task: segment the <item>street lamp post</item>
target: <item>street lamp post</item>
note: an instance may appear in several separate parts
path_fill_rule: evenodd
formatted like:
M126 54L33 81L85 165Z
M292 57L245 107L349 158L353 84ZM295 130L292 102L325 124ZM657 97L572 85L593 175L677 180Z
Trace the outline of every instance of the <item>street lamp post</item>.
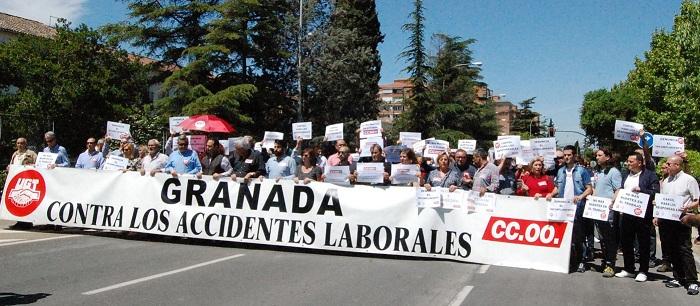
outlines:
M302 33L304 33L303 29L303 0L299 0L299 20L298 43L298 69L297 73L298 79L298 96L297 113L298 123L303 121L302 109L303 105L302 78L302 70L301 72L302 64L302 37L303 39Z

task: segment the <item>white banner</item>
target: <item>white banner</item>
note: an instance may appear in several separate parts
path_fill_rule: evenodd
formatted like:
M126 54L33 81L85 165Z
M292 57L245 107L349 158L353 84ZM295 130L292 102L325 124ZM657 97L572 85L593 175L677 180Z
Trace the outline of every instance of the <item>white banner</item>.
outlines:
M362 122L360 125L360 133L359 137L362 139L363 138L376 137L380 137L382 136L382 132L381 121L379 120L372 120L374 121L370 121Z
M459 189L452 192L449 191L449 188L436 187L440 193L442 204L443 209L459 209L463 207L466 203L467 198L470 192L471 191L466 191Z
M306 140L307 139L312 139L312 122L299 122L297 123L292 123L292 137L294 141L295 141L301 138L302 139Z
M326 126L325 131L325 141L333 141L343 139L343 123L339 123L335 124Z
M625 121L621 120L616 120L614 130L614 139L626 141L635 142L635 143L639 141L639 132L643 129L643 125L638 123Z
M402 145L403 145L410 148L417 142L421 141L422 136L420 132L400 132L399 139Z
M180 116L176 117L169 117L169 129L170 133L173 133L178 134L183 132L183 128L179 127L180 123L188 118L187 116Z
M38 168L43 169L47 169L49 165L54 164L55 164L58 157L58 153L43 152L39 152L37 155L37 159L35 165Z
M583 217L596 220L603 221L607 221L610 211L610 207L612 200L608 198L599 197L593 196L587 196L585 207L583 213Z
M671 136L663 135L653 135L653 139L652 156L657 157L667 157L675 155L685 151L684 141L684 137Z
M647 194L639 192L633 192L629 190L620 189L618 193L617 197L613 206L613 210L637 217L644 218L646 213L647 205L650 196Z
M462 149L466 151L467 154L473 154L476 148L476 145L477 141L475 140L458 140L458 149Z
M128 124L109 121L108 120L106 130L106 135L114 140L119 140L122 138L129 137L131 136L130 131L130 125Z
M655 196L655 204L653 210L653 218L659 218L668 220L679 221L683 208L686 199L682 196L670 195L658 193Z
M71 168L48 170L13 165L8 175L0 207L1 219L72 227L139 232L162 235L325 250L434 258L568 273L571 223L547 221L545 201L535 201L530 198L498 196L494 214L469 213L466 209L420 208L416 206L416 189L411 187L380 187L364 186L342 187L325 183L295 184L290 180L258 180L245 184L223 179L216 182L206 175L202 180L158 174L154 177L142 176L135 172L83 171Z

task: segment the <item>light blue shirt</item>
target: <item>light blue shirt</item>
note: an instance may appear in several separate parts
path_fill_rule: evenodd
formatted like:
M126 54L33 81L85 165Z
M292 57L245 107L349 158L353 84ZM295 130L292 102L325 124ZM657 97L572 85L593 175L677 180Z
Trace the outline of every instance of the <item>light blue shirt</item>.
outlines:
M272 178L275 179L279 177L286 179L291 179L295 177L297 168L296 163L292 157L286 156L278 157L273 155L273 156L269 158L265 165L268 178Z
M97 151L90 152L86 150L86 151L80 154L75 164L75 168L92 169L96 169L101 168L102 164L104 163L104 159L102 153Z
M202 167L196 152L192 150L186 150L182 152L178 150L171 153L166 164L165 163L164 171L169 173L173 170L180 174L195 174L201 171Z
M604 170L594 170L594 176L592 180L594 191L593 195L598 197L602 197L612 199L614 196L615 191L621 188L622 177L620 171L613 167L609 169L607 175Z
M42 152L50 153L54 153L58 154L57 158L55 163L57 167L70 167L70 162L68 158L68 154L65 148L59 145L56 145L52 147L45 147Z

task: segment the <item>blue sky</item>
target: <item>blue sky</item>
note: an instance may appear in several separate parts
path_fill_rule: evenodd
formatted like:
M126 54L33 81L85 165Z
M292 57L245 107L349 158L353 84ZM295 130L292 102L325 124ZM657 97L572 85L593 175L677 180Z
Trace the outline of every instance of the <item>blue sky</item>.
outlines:
M434 47L429 38L431 34L440 32L465 38L475 38L478 42L472 46L475 60L483 62L482 75L495 94L506 94L506 99L515 103L533 96L537 97L535 108L547 118L553 118L558 130L579 130L579 110L585 93L591 90L610 86L625 79L633 65L635 57L642 57L649 44L653 31L663 28L670 30L682 0L646 0L642 1L602 0L575 1L529 0L424 0L426 15L426 45L429 51ZM49 23L53 16L66 17L74 23L85 23L93 27L125 19L127 13L124 3L110 0L1 0L0 7L1 11ZM385 35L385 41L380 47L383 65L381 83L408 76L402 70L406 64L397 57L407 43L408 34L401 31L401 25L407 22L412 8L412 0L378 0L377 5L382 31ZM581 138L575 134L558 133L559 144L567 144Z

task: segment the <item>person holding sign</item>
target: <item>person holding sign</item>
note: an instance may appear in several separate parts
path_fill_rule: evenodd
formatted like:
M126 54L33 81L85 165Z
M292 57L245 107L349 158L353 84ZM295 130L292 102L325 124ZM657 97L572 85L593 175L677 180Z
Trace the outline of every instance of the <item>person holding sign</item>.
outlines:
M586 233L592 230L593 224L589 219L583 218L583 213L585 206L585 200L587 196L593 193L589 172L584 168L576 163L576 149L573 145L568 145L563 148L563 165L559 170L556 177L556 184L559 196L577 205L573 227L571 259L570 264L572 268L575 267L577 272L582 273L588 270L583 262L583 256L586 251L585 241Z
M450 165L449 157L447 153L443 153L437 156L438 168L430 172L426 181L424 185L427 191L430 191L432 186L448 188L449 186L449 191L451 192L455 191L460 184L461 180L461 173L455 168Z
M542 159L535 159L530 162L529 166L530 172L521 176L519 183L520 187L517 192L518 195L533 197L537 200L541 197L545 197L548 201L555 195L557 194L557 190L551 177L547 176L544 169L544 163Z
M460 148L455 153L455 160L454 165L461 173L461 180L460 185L463 189L467 190L471 188L473 184L473 178L477 170L469 159L465 150Z
M301 164L297 167L296 172L296 176L294 179L295 183L299 183L301 180L305 185L313 181L322 181L322 169L316 165L317 161L317 156L315 148L307 148L302 151L301 157Z
M336 153L329 156L328 159L327 164L331 166L335 166L339 165L340 161L340 152L342 147L348 148L347 144L344 139L338 139L335 143L335 147ZM345 158L349 164L353 164L353 162L352 157L348 154Z
M422 177L420 169L417 158L413 149L409 148L403 148L400 152L400 165L408 166L408 165L416 167L415 181L408 183L409 186L413 186L418 187L423 184ZM396 177L390 176L389 179L390 181L394 182Z
M57 158L54 164L51 164L47 167L50 169L57 167L70 167L70 163L66 149L64 147L57 144L56 136L53 131L49 131L44 134L44 139L47 145L43 150L43 152L50 153L58 154Z
M666 283L666 287L673 288L677 288L681 286L687 286L687 294L692 295L697 295L699 291L696 267L692 251L691 238L692 228L688 225L678 221L662 219L653 220L658 224L660 234L670 254L668 254L672 263L673 273L674 279ZM682 196L685 201L681 218L688 220L686 213L690 210L697 208L700 197L700 189L696 180L682 170L683 161L681 157L677 156L673 156L668 158L666 163L669 176L662 181L660 194Z
M639 272L634 279L638 282L646 282L649 268L650 254L650 241L652 226L652 203L654 196L660 190L658 178L654 172L645 168L643 156L639 152L634 152L627 157L627 166L629 170L629 174L623 176L622 183L623 189L635 192L640 192L649 195L649 199L645 205L647 206L644 216L634 216L629 214L623 213L621 217L621 242L623 253L624 265L624 269L614 275L621 278L628 277L634 277L635 265L634 247L633 246L636 237L639 245ZM620 201L617 196L619 189L615 196L615 201Z
M164 171L171 174L174 178L181 174L196 174L202 170L201 164L196 152L192 150L188 149L189 142L186 136L182 135L177 138L177 144L178 150L171 153L165 166Z
M383 153L382 147L378 144L375 144L370 147L370 152L371 156L367 157L361 157L357 163L382 163L384 168L384 185L390 185L389 175L391 164L386 162ZM357 178L357 169L354 174Z
M613 199L616 191L621 188L622 177L620 171L614 167L614 161L612 158L612 154L607 148L600 148L596 153L596 160L597 164L594 170L593 186L594 190L593 196L609 199ZM617 211L609 211L607 221L594 220L595 224L598 228L601 236L601 243L603 255L603 277L610 278L615 275L615 264L617 258L619 225L619 217Z
M341 146L337 153L338 155L338 162L335 166L329 165L330 167L343 166L349 166L349 174L347 178L350 184L354 184L356 179L354 173L356 169L356 164L351 162L352 160L350 157L350 150L348 146ZM322 180L326 182L326 174L322 175ZM325 172L328 169L324 169ZM330 158L329 161L330 163Z
M75 168L92 169L97 169L101 168L102 164L104 163L104 159L101 152L98 152L95 147L96 147L96 142L95 138L87 138L86 145L86 151L80 154L76 162Z

